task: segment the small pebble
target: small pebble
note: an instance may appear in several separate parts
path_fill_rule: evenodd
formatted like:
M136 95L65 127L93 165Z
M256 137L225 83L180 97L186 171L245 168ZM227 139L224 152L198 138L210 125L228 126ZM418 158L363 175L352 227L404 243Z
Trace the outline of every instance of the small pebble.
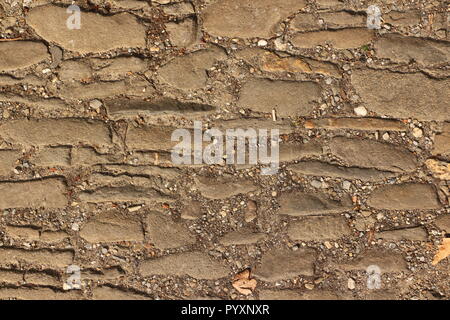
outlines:
M422 129L421 129L417 127L415 127L412 132L412 133L415 138L419 138L423 136L423 132Z
M266 40L261 39L261 40L258 41L257 45L261 47L264 46L266 46L268 44Z
M367 114L368 113L366 108L364 107L356 107L358 108L354 108L354 111L356 115L361 116L366 116Z
M348 289L353 290L354 290L356 286L355 286L356 284L354 279L350 278L348 280Z

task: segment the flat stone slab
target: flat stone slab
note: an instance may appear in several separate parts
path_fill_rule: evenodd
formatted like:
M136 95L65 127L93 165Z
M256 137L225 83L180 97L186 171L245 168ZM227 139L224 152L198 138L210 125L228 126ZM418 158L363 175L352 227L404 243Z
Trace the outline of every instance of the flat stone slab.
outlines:
M68 29L66 22L70 15L66 12L67 8L49 5L32 8L26 18L27 23L35 30L37 34L46 40L57 44L67 50L83 53L97 53L122 48L146 48L146 31L144 26L140 24L134 16L128 13L123 13L107 16L89 12L80 12L81 24L80 29Z
M287 280L301 275L304 276L314 276L314 264L316 257L316 252L312 249L300 249L296 251L285 249L272 249L264 254L261 260L261 264L255 268L254 273L255 277L262 279L263 281L272 282L282 280Z
M414 118L420 120L443 121L450 120L450 104L441 102L450 100L450 79L438 80L432 79L420 73L410 73L408 74L366 69L352 71L351 81L357 92L361 97L369 111L373 111L381 116L387 116L399 119L405 119ZM390 90L385 90L384 86L388 86Z
M351 234L351 231L345 218L340 216L326 216L324 217L307 217L295 222L291 222L288 228L287 233L292 240L309 241L335 240Z
M413 171L417 166L417 160L413 153L405 149L392 144L389 144L367 139L355 139L343 137L336 137L331 140L329 144L330 150L332 154L340 158L350 166L368 168L375 168L380 170L396 172Z
M309 81L301 82L274 80L260 78L248 80L242 87L238 103L239 107L251 109L253 111L265 113L271 113L274 108L280 117L296 116L306 116L311 114L314 106L313 102L317 100L320 96L321 88L317 83Z
M434 187L428 184L406 183L407 184L391 185L382 186L372 192L367 201L367 204L372 207L377 209L396 210L415 210L438 209L441 207Z
M224 265L213 259L205 253L197 252L188 252L184 253L178 253L163 257L146 260L140 264L140 271L143 276L159 275L188 276L198 279L212 280L222 278L228 275L229 269Z
M305 0L260 0L256 1L250 0L227 0L223 1L218 1L208 6L204 12L204 27L208 33L216 36L237 37L247 38L256 37L268 38L274 34L276 25L291 14L305 7L307 3Z
M11 41L9 42L0 42L0 71L11 71L28 67L36 64L48 58L49 54L46 45L41 42L25 41Z
M327 197L326 195L318 193L312 194L301 192L294 192L290 193L283 193L279 199L280 207L278 214L284 215L297 216L319 215L324 214L329 214L345 212L352 209L352 204L350 198L345 198L341 200L334 200Z

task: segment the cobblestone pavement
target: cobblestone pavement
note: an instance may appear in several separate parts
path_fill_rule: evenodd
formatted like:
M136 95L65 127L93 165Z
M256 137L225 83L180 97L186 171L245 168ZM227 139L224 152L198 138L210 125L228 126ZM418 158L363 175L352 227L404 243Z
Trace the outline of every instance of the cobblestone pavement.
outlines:
M78 30L76 9L67 11L70 1L28 0L0 0L0 299L450 299L450 261L445 252L446 237L450 232L449 198L450 118L449 9L445 0L234 0L76 1L81 10ZM261 165L174 165L170 159L171 134L175 128L193 129L193 120L201 120L205 128L261 128L281 130L280 169L275 175L261 175ZM381 30L366 28L368 5L377 5L382 13ZM439 250L443 260L434 259Z

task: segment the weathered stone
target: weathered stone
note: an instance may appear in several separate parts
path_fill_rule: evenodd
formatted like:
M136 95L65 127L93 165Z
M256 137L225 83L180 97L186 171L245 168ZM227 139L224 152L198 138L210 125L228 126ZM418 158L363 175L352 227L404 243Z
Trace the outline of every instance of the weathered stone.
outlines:
M414 11L402 12L396 11L392 11L387 14L383 15L383 18L386 23L396 26L407 26L416 25L420 23L421 19L421 15L420 11Z
M101 187L94 190L91 190L81 193L79 197L81 201L91 203L116 202L126 202L130 201L149 202L170 202L174 200L172 199L153 188L149 187L128 185L129 186L105 187Z
M99 270L92 270L90 269L86 270L82 270L82 275L83 279L96 280L94 281L105 280L116 279L125 275L123 271L120 267L112 267L114 268L110 268Z
M291 223L288 228L287 233L292 240L311 241L336 240L344 236L348 236L352 233L344 217L325 216L327 217L310 217L297 221Z
M426 230L422 227L414 227L412 228L399 229L395 230L383 231L377 234L376 238L391 241L409 240L418 241L427 241L427 234Z
M208 6L204 12L204 26L207 32L216 36L237 37L247 38L254 37L259 37L266 38L271 37L274 33L276 25L291 14L305 7L307 3L303 0L261 0L257 1L247 0L226 0L216 2Z
M241 90L238 105L242 108L247 108L257 112L271 113L274 108L280 117L296 116L306 116L310 114L313 108L313 102L319 98L321 89L317 83L313 82L300 82L264 79L251 79L244 84Z
M332 154L340 158L351 166L367 168L375 168L388 171L396 172L413 171L417 165L417 161L414 155L407 150L391 144L387 144L371 140L354 139L342 137L337 137L332 139L329 145Z
M306 276L314 276L314 263L316 258L316 254L315 250L309 249L300 249L296 251L285 249L272 249L264 254L261 261L261 265L255 267L254 276L268 282L272 282L282 280L287 280L301 275Z
M401 254L391 251L384 251L373 249L363 253L354 260L348 263L341 263L337 266L342 270L351 271L355 270L366 271L368 267L374 265L380 268L382 273L389 272L401 272L407 270L407 265L405 260Z
M87 79L92 76L92 71L88 64L80 60L68 60L63 62L62 62L58 73L60 80L65 81L79 81Z
M207 79L207 75L206 70L212 67L216 61L225 59L226 55L224 51L216 47L212 47L208 49L197 51L188 55L175 58L159 69L159 75L163 80L173 86L181 89L192 90L201 88L205 86ZM180 75L184 75L181 78Z
M443 230L444 232L449 233L450 233L450 214L446 214L437 218L435 222L437 227Z
M230 177L214 178L205 177L197 176L195 180L197 188L204 197L212 199L224 199L240 194L244 194L255 191L259 188L251 181L243 180L235 180Z
M28 67L38 63L48 58L49 56L47 48L44 44L40 42L26 41L10 41L8 42L0 42L0 71L10 71L14 70Z
M450 93L447 89L450 85L450 80L438 80L432 79L420 73L407 74L384 71L367 70L355 70L352 74L352 83L370 111L376 112L380 115L398 118L415 118L419 120L424 120L441 121L450 119L450 105L441 102L450 100ZM380 90L380 83L389 84L389 90ZM416 85L420 82L420 86Z
M168 98L162 98L162 99L151 101L139 100L135 99L131 100L127 99L117 99L105 101L105 105L109 115L113 118L116 119L131 117L135 117L138 115L147 115L165 113L181 113L183 114L209 112L215 110L215 107L205 104L190 102L183 102Z
M5 101L5 102L22 104L35 110L40 110L48 112L60 112L69 111L70 108L68 106L64 101L58 98L47 98L45 99L35 95L26 96L22 96L17 94L9 93L0 93L0 101Z
M352 205L349 198L344 198L341 200L335 200L327 198L325 195L317 193L313 194L309 194L301 192L294 192L292 193L286 193L282 194L279 200L280 208L277 214L295 216L303 216L324 214L339 213L347 211L352 209Z
M180 177L180 171L175 168L165 168L154 166L136 166L132 165L112 164L105 164L103 167L105 171L107 171L117 176L134 176L143 178L145 182L144 185L148 184L147 179L142 177L150 177L152 178L157 177L168 180L174 180Z
M66 99L79 100L86 100L107 98L120 95L126 95L138 97L146 97L153 94L155 90L151 84L146 80L142 78L137 77L120 81L106 82L97 82L89 84L71 83L64 85L60 91L60 95Z
M160 275L189 276L198 279L212 280L222 278L229 274L229 269L220 263L210 258L207 254L199 252L189 252L185 253L178 253L154 259L146 260L140 265L140 271L143 276Z
M289 289L277 290L272 290L264 289L259 292L259 299L262 300L343 300L344 298L342 293L325 290L314 290L305 292L294 290Z
M85 144L87 145L105 147L111 145L111 139L109 129L103 122L97 121L84 121L80 119L44 119L42 120L17 120L9 121L0 125L0 136L5 140L11 143L16 143L25 146L43 146L72 145Z
M69 237L69 236L66 232L60 231L42 231L40 235L40 241L51 243L59 242Z
M0 197L0 208L4 209L11 208L37 208L41 207L48 208L63 208L68 204L68 200L66 196L67 192L67 186L63 180L56 178L50 178L50 179L26 181L4 182L0 182L0 193L3 197Z
M6 176L11 174L13 170L14 166L16 162L19 158L21 154L19 151L13 150L0 150L0 176Z
M143 72L147 70L147 64L145 60L140 58L134 57L118 57L111 59L92 59L90 60L93 70L93 76L97 77L103 80L118 80L124 78L131 73L138 73Z
M121 300L119 301L128 300L151 300L150 298L144 295L138 294L131 291L128 291L117 288L113 288L108 286L101 286L93 288L93 293L93 300L111 300L116 301Z
M346 29L334 31L316 31L296 34L291 42L297 47L302 48L311 48L319 45L323 46L330 43L335 49L347 49L360 47L371 42L374 37L373 31L361 28L349 28L351 29Z
M154 244L156 248L161 249L177 248L178 247L194 244L196 240L194 236L190 234L189 229L180 222L175 222L169 217L165 216L161 213L157 212L151 212L147 217L147 233L150 241Z
M367 204L372 207L377 209L396 210L414 210L437 209L441 207L435 190L433 186L428 184L406 183L407 184L392 185L388 185L380 187L374 191L372 193L367 201Z
M445 162L432 159L429 159L425 161L425 163L428 169L432 172L433 176L439 179L444 180L450 180L450 163Z
M0 269L0 282L13 284L17 284L24 281L24 277L22 272L20 272L13 270L4 270Z
M390 59L395 62L404 63L409 63L412 59L422 65L444 64L450 59L450 44L446 42L441 42L432 40L428 40L414 37L406 37L395 34L389 34L384 36L375 42L376 55L380 58Z
M0 248L0 262L2 265L11 264L18 264L22 262L29 264L38 265L42 265L55 268L62 268L70 265L73 259L73 252L68 250L64 251L38 250L27 250L11 248Z
M226 234L222 237L219 240L221 244L226 246L235 245L243 245L257 243L257 242L265 240L267 237L267 235L263 233L250 232L252 231L245 229L241 229L243 230L233 231Z
M104 242L137 241L143 241L144 239L143 228L139 220L131 216L126 216L117 212L110 212L102 213L86 223L80 231L80 236L89 242L93 243Z
M151 126L141 127L137 127L131 126L128 130L126 138L126 143L128 148L136 150L171 150L179 142L172 142L171 137L172 133L176 128L171 127Z
M305 128L311 129L315 128L336 129L350 129L354 130L375 131L381 130L386 131L407 131L407 126L400 121L387 119L371 118L323 118L321 119L313 119L305 121Z
M245 119L238 119L218 121L213 123L212 127L220 129L224 132L229 129L233 130L238 129L248 130L249 129L262 129L271 130L275 129L279 130L279 134L289 134L293 132L294 128L288 120L284 120L274 121L270 119L258 118L247 118Z
M34 228L25 227L11 226L6 226L5 229L6 233L10 236L14 238L21 238L30 241L39 240L40 236L39 230Z
M450 159L450 123L445 123L443 129L442 133L439 134L435 136L434 147L433 152L432 150L433 155L436 155L444 157L448 159Z
M336 29L354 27L352 28L359 27L365 27L367 19L365 15L360 13L348 11L340 11L336 12L328 12L318 14L323 21L327 28L332 29Z
M170 39L171 43L175 46L182 47L186 47L194 43L197 38L197 25L196 20L191 18L187 18L182 21L177 23L173 22L166 23L166 29L169 34Z
M36 33L48 41L54 42L65 49L82 53L88 53L105 52L113 49L133 47L146 48L146 38L145 27L139 23L135 17L128 13L122 13L109 16L103 16L97 13L85 12L81 13L81 29L69 29L66 24L69 17L65 8L51 5L46 5L31 9L26 19L27 23L36 31ZM52 20L47 18L52 16Z
M55 276L42 272L28 272L24 274L25 282L28 284L38 285L41 286L45 286L62 287L61 283Z
M192 4L193 3L187 2L180 2L178 3L170 3L166 5L158 7L163 10L165 14L174 15L184 15L196 13Z
M258 206L256 202L252 200L248 200L247 203L244 213L244 218L245 222L250 222L256 219L257 218L258 210Z
M97 152L94 148L86 147L80 148L73 148L71 154L71 165L86 165L105 164L109 163L120 162L123 160L124 156L119 154L101 154Z
M301 159L305 157L312 156L319 156L323 154L322 146L317 142L311 142L302 144L286 143L280 143L279 154L279 162L288 162Z
M69 292L62 292L53 290L49 288L42 287L32 288L21 287L17 288L0 288L0 299L10 299L12 298L20 300L79 300L83 298L80 292L77 292L76 290Z
M236 54L238 58L242 59L253 66L267 72L279 72L302 73L318 73L340 78L342 76L339 70L335 64L329 62L291 56L287 57L281 57L269 51L257 48L249 48L237 52Z
M288 169L298 174L304 175L315 176L326 176L335 178L356 179L367 181L378 181L395 176L397 174L390 172L381 171L374 169L365 169L354 167L346 167L338 166L317 161L310 161L306 162L301 162L288 166Z
M185 203L185 205L181 212L181 217L182 219L191 220L196 220L202 217L202 207L200 202L196 201L192 201Z
M319 18L314 15L315 14L309 13L299 13L292 19L291 24L291 28L295 31L309 31L316 30L321 28L321 24L319 22Z
M42 150L33 157L31 161L37 166L66 166L70 165L71 158L70 154L72 149L63 147L58 147L56 148L46 148Z

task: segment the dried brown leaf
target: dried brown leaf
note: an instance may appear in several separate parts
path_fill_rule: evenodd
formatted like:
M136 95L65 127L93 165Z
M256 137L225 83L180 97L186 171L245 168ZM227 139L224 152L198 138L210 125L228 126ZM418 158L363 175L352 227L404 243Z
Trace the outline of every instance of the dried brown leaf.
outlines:
M432 265L436 265L438 263L442 260L450 256L450 238L444 238L442 243L439 247L439 249L434 258Z

